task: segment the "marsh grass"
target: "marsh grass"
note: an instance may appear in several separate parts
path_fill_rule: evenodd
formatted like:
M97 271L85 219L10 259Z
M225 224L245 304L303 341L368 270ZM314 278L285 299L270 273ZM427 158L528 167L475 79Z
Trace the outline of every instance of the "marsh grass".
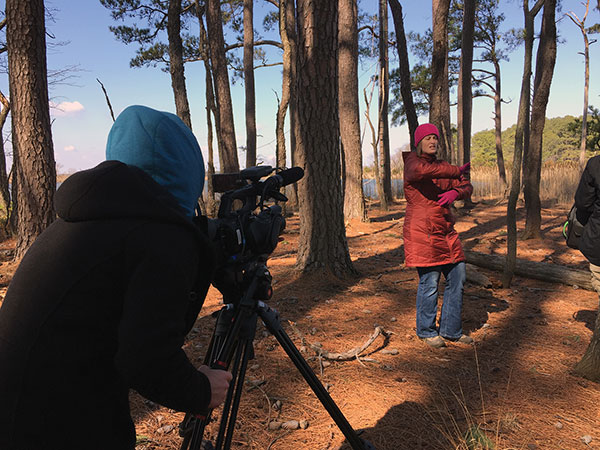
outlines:
M571 204L580 178L579 168L577 162L565 161L566 162L546 163L541 170L540 193L540 200L547 204L554 204L567 205ZM507 197L506 188L500 180L497 167L476 167L471 170L471 181L474 188L473 199L497 200ZM366 178L363 182L363 189L367 198L374 199L378 198L374 179ZM398 199L404 198L402 178L392 178L392 194ZM507 181L510 186L511 174L511 168L509 165L506 169L507 175Z
M556 204L571 204L580 178L580 173L578 164L574 162L560 162L562 163L545 164L542 168L541 172L540 191L540 200ZM475 168L471 171L471 180L474 187L473 197L483 199L501 199L504 195L504 187L499 178L497 167L481 167ZM507 180L510 185L511 174L509 166L507 169Z

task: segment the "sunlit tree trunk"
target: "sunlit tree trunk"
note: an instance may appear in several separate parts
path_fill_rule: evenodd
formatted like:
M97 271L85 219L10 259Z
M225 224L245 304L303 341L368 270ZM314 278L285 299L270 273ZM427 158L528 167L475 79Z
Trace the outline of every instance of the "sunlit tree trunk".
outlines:
M11 111L14 174L13 181L17 211L17 241L15 259L19 260L42 231L55 220L53 201L56 185L56 171L50 122L47 73L45 29L45 14L43 0L7 0L6 4L8 64Z
M529 10L528 0L523 0L523 5L525 28L525 34L524 39L525 43L524 64L517 124L515 134L515 145L511 178L511 185L507 210L507 252L505 268L502 278L502 283L505 288L510 287L516 264L517 231L516 224L516 209L521 183L521 168L524 150L529 144L529 119L531 74L534 32L534 19L545 0L538 0L533 8Z
M531 113L531 144L529 157L524 163L523 173L524 181L524 194L526 210L526 223L523 238L541 238L541 209L540 190L542 155L543 133L546 117L546 111L556 59L556 27L555 20L557 0L545 0L540 36L536 60L536 66Z
M328 269L338 277L355 273L350 257L345 232L343 212L339 143L337 65L338 1L316 2L309 0L299 0L297 4L298 44L298 92L303 92L298 97L299 137L298 154L306 176L299 182L300 230L297 263L297 268L302 271Z
M246 167L251 167L256 165L256 148L257 144L256 125L255 89L254 66L254 40L253 17L253 0L244 0L243 26L244 28L244 47L243 56L244 76L245 98L246 126Z
M216 117L216 109L215 105L212 72L210 65L210 49L207 40L207 35L203 20L204 12L204 7L200 7L199 0L195 0L195 4L199 27L199 47L205 71L205 88L206 110L207 132L207 150L208 156L206 176L206 194L207 216L214 217L217 213L217 205L212 181L212 177L215 172L214 163L214 147L213 126L212 117ZM215 127L218 140L220 135L219 124L215 119Z
M296 166L298 162L297 159L297 144L299 131L298 124L297 82L297 44L295 0L284 0L285 6L283 13L284 15L285 30L289 46L286 50L284 46L284 53L289 54L289 86L290 90L289 111L290 134L289 134L291 166ZM289 190L290 196L290 204L298 207L298 186L295 182Z
M501 106L502 102L501 93L501 75L499 62L495 59L494 63L495 73L494 107L495 140L496 158L499 178L503 186L503 191L507 191L507 182L504 158L503 156L502 139L502 117Z
M239 167L231 95L228 74L222 23L222 17L219 0L206 0L206 15L208 38L210 49L211 64L215 86L216 116L219 125L221 136L219 144L219 152L221 172L226 173L239 172Z
M284 127L288 108L290 101L290 87L291 83L290 74L291 58L290 51L290 47L285 20L286 4L288 0L280 0L279 5L279 22L280 34L283 50L282 94L278 106L276 122L276 163L278 167L286 167L286 147Z
M448 19L450 0L432 0L433 38L433 51L431 67L431 83L430 102L429 121L438 127L440 134L438 157L449 161L451 157L451 144L452 138L450 124L449 90L448 81Z
M183 58L183 48L181 36L181 0L169 0L167 19L167 26L169 57L169 68L177 115L190 129L192 128L190 111L186 88Z
M410 137L411 148L414 148L414 133L418 125L418 120L412 94L412 90L410 70L408 55L408 50L405 33L404 26L402 7L398 0L389 0L389 4L391 9L395 27L397 49L399 57L400 87L401 94L406 113Z
M10 109L10 103L3 93L0 91L0 102L2 105L0 112L0 193L6 214L6 224L7 226L10 215L10 209L11 205L9 181L6 164L6 156L3 136L3 132Z
M567 15L580 30L584 41L584 96L583 103L582 128L580 146L580 154L579 161L580 171L584 170L586 161L585 160L587 137L587 120L589 96L589 46L590 44L585 23L589 10L590 1L587 0L585 13L581 20L572 12L568 13Z
M457 161L461 165L470 161L471 134L472 112L472 94L471 81L473 57L474 30L475 22L475 0L464 0L463 5L463 18L460 69L458 84L457 131Z
M378 120L380 179L381 185L380 204L381 210L388 210L390 204L393 199L391 189L391 162L389 138L389 125L388 121L389 101L389 71L388 48L388 25L387 0L379 0L379 66L380 70L379 85L379 94L378 101L379 109Z
M340 135L345 168L344 177L344 212L346 219L358 218L363 221L367 220L362 183L362 155L360 131L358 92L358 40L357 17L357 0L339 0L339 30L338 34L339 42L339 101Z

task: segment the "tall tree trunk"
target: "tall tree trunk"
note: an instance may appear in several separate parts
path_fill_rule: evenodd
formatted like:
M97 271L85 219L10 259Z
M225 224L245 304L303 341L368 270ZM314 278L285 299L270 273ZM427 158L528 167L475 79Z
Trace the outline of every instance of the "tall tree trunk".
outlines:
M210 48L207 39L207 35L203 20L204 8L200 6L199 0L195 0L195 4L199 27L199 50L204 64L205 74L205 90L206 108L208 157L206 179L207 183L206 194L207 214L210 217L215 217L217 213L217 206L212 179L215 172L214 163L213 126L211 117L216 117L216 112L212 74L210 63ZM218 141L220 138L220 132L218 120L215 120L215 127Z
M298 42L298 91L303 93L298 99L299 134L298 151L306 176L299 182L300 229L297 268L302 271L327 268L336 276L343 276L355 273L350 257L345 232L343 212L343 201L340 180L341 176L340 165L338 111L337 59L338 2L315 2L311 0L299 0L297 4Z
M534 31L534 20L545 0L538 0L533 8L529 11L528 0L523 0L523 5L525 28L525 42L524 65L515 138L513 165L511 175L511 185L507 210L507 252L505 268L502 278L502 283L505 288L510 287L516 264L517 231L516 224L516 209L521 183L521 168L524 152L524 148L528 147L530 99L531 72L532 62Z
M223 148L219 148L221 172L226 173L239 172L239 167L232 104L225 51L225 45L222 24L222 17L219 0L206 0L206 14L208 37L215 89L217 119L222 137Z
M344 212L346 219L359 218L362 222L367 220L362 182L363 175L362 168L362 154L360 130L358 91L358 40L357 17L357 0L339 0L339 29L338 33L339 45L339 78L338 76L340 134L345 165L344 190Z
M546 111L556 59L557 46L556 41L556 27L555 20L557 0L545 0L540 36L536 60L536 66L531 114L531 139L530 156L525 162L523 171L524 183L524 194L526 210L526 224L524 234L524 239L541 237L541 212L540 189L542 156L543 133L546 117Z
M10 214L11 203L9 181L6 164L6 156L4 144L3 133L4 128L10 109L10 103L3 93L0 91L0 102L2 105L0 112L0 195L6 211L6 225L8 225ZM7 230L8 232L8 226L6 226Z
M257 141L256 128L254 62L254 41L253 18L253 0L244 0L243 26L244 30L244 50L243 55L244 75L245 95L246 129L246 167L251 167L256 165L256 151Z
M457 160L460 165L470 162L471 131L472 117L472 95L471 80L473 57L474 29L475 23L475 0L464 0L463 12L462 35L461 49L460 68L458 84L457 135Z
M580 146L580 154L579 161L580 171L583 172L585 165L585 160L587 137L587 120L589 96L589 45L590 45L585 24L589 9L590 0L586 0L586 10L582 19L581 20L572 12L568 13L567 15L571 20L581 31L584 42L584 96L583 103L582 128Z
M19 260L41 232L55 220L53 201L56 185L56 170L51 132L47 76L45 28L45 13L43 0L7 0L6 7L7 30L6 34L8 55L9 83L12 119L13 157L15 164L13 183L16 187L17 219L17 230L18 236L15 255L15 259Z
M503 190L506 196L507 186L507 182L504 158L503 156L502 139L502 120L501 105L502 101L501 92L501 78L500 65L498 61L494 60L495 75L494 106L495 141L496 156L499 178L503 186Z
M291 166L297 166L297 144L299 132L298 123L297 80L297 44L296 21L296 13L295 0L285 0L284 18L286 35L289 45L287 49L284 46L284 54L289 53L289 86L290 90L289 111L290 135L289 133L290 149L290 162ZM295 182L291 187L290 192L290 201L287 205L292 205L298 208L298 186Z
M404 27L402 7L398 0L388 0L391 9L395 27L397 49L399 57L400 89L403 103L405 108L410 137L411 148L415 148L414 141L414 133L418 125L418 120L412 94L412 86L410 72L410 68L408 56L408 50Z
M290 75L291 58L290 49L290 43L288 37L285 16L288 0L280 0L279 5L279 18L280 34L283 50L282 96L278 106L276 124L276 136L277 140L276 151L276 163L278 167L286 167L286 147L284 127L287 112L290 101L290 86L291 82Z
M381 190L383 194L380 198L380 205L382 210L387 211L393 199L391 189L391 162L389 138L389 124L388 120L389 108L389 71L388 48L388 21L387 0L379 0L379 64L380 68L379 89L379 99L378 103L379 107L378 123L379 143L379 157L381 181L382 183Z
M448 19L450 0L432 0L433 38L433 51L431 67L431 83L430 102L429 121L434 124L439 128L440 133L438 157L449 161L451 157L451 144L452 139L450 123L449 93L448 80Z
M596 320L593 334L588 347L581 360L574 366L574 373L580 376L595 382L600 382L600 314L598 314Z
M177 116L192 130L190 110L188 101L184 71L183 54L183 48L181 36L181 0L169 0L167 19L167 26L169 57L169 67L171 78L171 82L174 95Z

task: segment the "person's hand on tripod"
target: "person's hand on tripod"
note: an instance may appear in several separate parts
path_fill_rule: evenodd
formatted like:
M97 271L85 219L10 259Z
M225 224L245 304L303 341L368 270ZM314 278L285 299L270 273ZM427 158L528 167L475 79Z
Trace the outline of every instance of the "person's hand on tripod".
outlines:
M211 390L211 400L209 405L209 409L213 409L217 407L225 401L226 396L232 376L230 372L218 369L212 369L205 365L201 365L198 370L204 374L209 379Z

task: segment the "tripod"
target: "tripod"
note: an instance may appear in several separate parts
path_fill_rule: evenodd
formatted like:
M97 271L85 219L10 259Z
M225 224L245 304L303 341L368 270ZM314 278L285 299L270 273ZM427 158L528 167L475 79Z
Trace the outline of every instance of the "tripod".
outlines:
M202 447L205 427L210 422L211 410L200 416L187 414L179 426L183 440L180 450L226 450L230 449L248 363L253 357L253 341L259 316L268 330L275 337L286 353L344 435L353 450L375 450L370 443L361 439L354 430L282 327L277 312L260 300L270 298L272 292L271 283L272 278L263 260L253 262L245 273L242 294L237 302L227 303L218 314L216 326L207 353L205 362L209 367L227 370L233 362L231 370L233 376L224 404L218 432L214 446Z

